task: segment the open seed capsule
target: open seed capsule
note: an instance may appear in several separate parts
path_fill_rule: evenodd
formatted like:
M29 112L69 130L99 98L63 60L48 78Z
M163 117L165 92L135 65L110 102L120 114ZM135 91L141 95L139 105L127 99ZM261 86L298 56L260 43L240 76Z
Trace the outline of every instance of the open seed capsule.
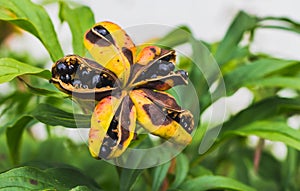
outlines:
M180 108L177 104L175 99L171 96L165 93L159 92L155 92L151 90L143 89L138 89L130 92L130 96L136 108L137 114L137 121L147 130L153 134L169 140L172 142L177 143L184 145L189 144L192 138L190 135L194 128L193 116L188 110L184 110ZM152 91L152 93L149 92Z
M132 78L133 83L133 87L154 89L159 90L166 90L171 88L177 85L184 85L188 84L188 78L187 73L184 73L180 70L174 72L175 66L174 62L176 57L174 50L166 50L155 47L150 46L142 50L140 54L144 55L147 51L149 56L139 56L138 63L134 65L133 72L134 76Z
M97 105L92 116L91 123L91 128L89 134L89 148L91 153L93 157L100 159L100 158L107 159L114 158L120 156L127 148L134 137L135 132L136 114L136 110L130 98L123 93L120 97L109 96L101 100Z
M104 97L111 94L112 91L117 89L121 87L120 82L114 73L107 69L106 69L96 62L76 55L68 55L59 60L53 64L52 69L52 77L51 81L60 89L66 93L80 98L87 99L91 99L100 100Z

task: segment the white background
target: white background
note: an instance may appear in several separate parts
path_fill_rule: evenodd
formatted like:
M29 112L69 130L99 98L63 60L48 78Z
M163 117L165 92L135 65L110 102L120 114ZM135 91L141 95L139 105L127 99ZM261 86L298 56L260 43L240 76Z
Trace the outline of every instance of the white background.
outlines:
M183 24L189 26L195 36L205 41L212 42L219 40L222 38L235 15L241 10L260 16L285 16L300 22L300 1L296 0L208 0L137 0L108 0L104 1L94 0L88 0L84 1L76 0L76 2L90 6L94 12L96 22L107 20L115 22L124 28L132 27L137 25L152 24L166 25L171 27L175 27ZM253 51L264 52L272 54L275 56L285 58L300 59L300 35L276 30L264 29L266 30L258 30L253 46L251 47ZM57 16L58 13L57 6L49 5L46 8L55 24L56 29L63 47L66 54L72 53L71 44L71 35L68 27L66 23L61 25ZM29 34L25 34L26 38L17 38L9 45L15 50L29 50L34 55L38 57L46 57L47 53L38 40ZM145 31L145 33L151 33L151 31ZM39 2L42 0L34 0ZM149 35L149 38L154 36ZM12 43L17 41L19 43Z

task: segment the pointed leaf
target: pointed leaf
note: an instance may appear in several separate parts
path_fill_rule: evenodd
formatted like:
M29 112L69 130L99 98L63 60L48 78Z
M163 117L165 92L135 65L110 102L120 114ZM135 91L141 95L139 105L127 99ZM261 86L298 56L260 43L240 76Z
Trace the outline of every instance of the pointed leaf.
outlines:
M127 191L132 189L138 178L140 176L143 171L143 169L131 169L123 168L121 173L120 180L120 191Z
M223 189L228 190L248 191L252 191L256 190L242 183L230 178L219 176L202 176L185 182L179 187L183 190L196 191L215 190Z
M32 112L32 114L35 118L41 122L46 124L55 126L58 125L67 127L72 128L89 128L90 126L90 116L88 115L70 113L57 108L47 104L39 104L37 108Z
M279 76L277 77L270 77L262 79L254 80L255 81L246 82L245 85L250 86L268 87L288 88L299 90L300 90L300 83L299 85L300 78L294 77L284 77Z
M244 127L249 124L256 121L266 120L286 113L290 114L293 113L299 113L300 109L300 100L298 99L281 98L277 97L273 97L266 99L256 103L242 111L225 123L224 123L220 132L219 137L225 133L231 130L235 130ZM219 133L220 126L218 125L206 132L205 136L202 140L202 144L208 144L206 143L213 144L210 142L214 142L211 137L215 137L215 132L217 129ZM213 150L227 137L223 137L224 139L220 138L210 149L211 152ZM206 152L207 155L210 152Z
M173 30L166 35L162 38L157 41L156 44L161 46L170 47L174 47L188 42L191 36L191 32L189 28L186 26L181 26Z
M14 124L6 128L6 131L7 143L13 163L16 164L18 163L20 154L20 150L21 138L24 130L27 126L32 120L33 118L30 116L24 116L20 118L14 123Z
M284 143L298 150L300 150L300 131L294 129L290 127L285 123L284 122L270 121L258 121L233 131L229 131L224 135L226 136L235 135L246 136L255 135L262 138L274 141L279 141Z
M261 59L247 64L239 67L233 70L229 73L224 76L224 80L226 85L227 92L230 94L237 90L239 88L243 86L252 81L260 79L275 72L279 71L290 66L292 66L298 64L298 61L284 60L277 59L270 58L266 59Z
M0 189L29 190L40 190L44 189L57 190L69 190L77 186L85 186L91 190L100 190L96 183L88 177L84 176L82 173L75 169L71 168L55 168L44 170L43 171L34 167L30 167L24 166L26 167L21 167L10 170L1 174L0 175Z
M169 162L166 163L159 166L155 167L153 176L152 191L156 191L160 190L161 187L163 182L167 175L168 170L171 164L170 160Z
M20 62L11 58L0 58L0 84L6 82L10 81L16 77L21 75L28 74L33 74L44 78L48 78L49 80L50 76L51 76L49 71L44 69L35 67L25 63Z
M83 43L83 38L84 34L95 22L93 13L89 7L85 6L80 6L73 9L69 6L67 2L60 1L60 11L59 16L60 14L61 21L67 21L71 30L72 34L72 38L73 50L74 54L83 55L85 55L86 51L86 50Z
M175 188L177 187L183 182L187 175L189 170L189 161L185 154L179 154L176 159L175 179L171 186L171 188Z
M257 23L257 18L247 14L245 12L241 11L242 12L239 12L230 26L223 39L219 45L217 49L217 51L215 55L216 60L219 65L223 65L224 64L231 59L232 55L236 50L236 48L241 40L245 32L253 30Z
M4 20L9 21L21 28L29 32L38 38L43 43L45 47L48 50L53 62L63 56L63 52L59 43L57 37L54 27L47 12L39 5L35 4L29 0L21 0L23 1L15 0L9 0L11 1L4 0L0 0L0 20Z

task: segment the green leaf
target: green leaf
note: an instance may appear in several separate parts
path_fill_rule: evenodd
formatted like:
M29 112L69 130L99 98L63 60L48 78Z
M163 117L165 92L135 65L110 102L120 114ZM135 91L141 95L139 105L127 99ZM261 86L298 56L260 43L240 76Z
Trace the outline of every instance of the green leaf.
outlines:
M196 191L203 191L217 189L233 190L246 191L252 191L256 190L242 183L230 178L219 176L201 176L201 177L186 181L179 187L183 190Z
M177 28L170 32L162 38L157 41L156 44L161 46L168 47L174 47L188 42L192 35L190 29L186 26L181 26Z
M270 121L258 121L253 123L252 123L241 128L237 129L233 131L229 131L224 135L227 136L235 135L246 136L255 135L262 138L274 141L279 141L284 143L298 150L300 150L300 131L294 129L290 127L285 123L284 122Z
M6 82L10 81L16 77L21 75L28 74L36 75L44 78L46 77L49 79L51 75L50 75L49 71L44 69L35 67L25 63L20 62L11 58L0 58L0 84Z
M261 28L279 29L284 30L297 33L299 34L300 32L300 23L297 22L289 18L285 17L263 17L265 18L260 18L260 21L258 26L256 27ZM263 22L265 21L275 21L275 24L277 25L264 24Z
M30 113L24 114L23 116L16 120L10 125L4 125L1 131L6 130L7 142L9 149L11 157L14 163L17 164L19 160L20 148L21 138L24 130L30 122L34 119L36 119L41 122L46 124L56 126L54 125L59 125L72 128L90 128L90 116L88 115L77 114L69 113L59 109L47 104L40 104Z
M268 87L287 88L296 89L296 90L300 90L300 83L299 85L300 78L294 77L288 77L277 76L273 77L270 77L262 79L260 79L248 82L245 83L246 86L251 86Z
M253 122L258 121L265 120L284 114L299 113L300 109L300 99L291 99L287 98L271 97L256 103L251 106L240 112L222 125L222 128L219 135L219 140L210 148L210 152L215 149L226 137L223 137L223 134L231 130L235 130L243 127ZM207 131L201 143L200 147L201 149L201 145L211 144L215 141L210 137L215 137L215 130L219 131L219 125ZM206 152L205 155L209 153L209 152Z
M193 38L190 38L190 43L192 47L193 52L192 56L192 60L194 64L190 72L189 77L192 81L193 85L196 89L197 94L199 98L200 103L200 107L203 111L207 107L214 101L220 97L222 97L226 95L224 84L224 82L220 79L219 88L217 93L210 94L209 87L215 82L219 80L220 76L222 76L220 69L214 58L211 54L206 46L202 42L197 40Z
M132 189L138 178L141 174L143 171L143 169L131 169L123 168L120 177L120 191L127 191Z
M286 113L294 113L292 112L298 113L300 110L300 99L281 98L277 97L270 97L272 98L268 98L256 103L242 111L240 113L233 117L223 125L223 129L230 130L232 130L240 128L255 121L264 120ZM221 133L225 133L223 132L221 131Z
M155 167L153 177L152 187L152 191L158 191L160 188L163 182L167 175L168 170L171 164L171 162L170 161L166 163L159 166Z
M27 126L32 120L33 118L29 116L24 116L20 118L14 123L14 124L8 127L6 131L7 143L9 149L10 155L14 164L17 164L19 160L20 154L20 147L22 134L24 130Z
M85 46L84 48L83 40L84 34L95 22L93 13L89 7L85 6L80 6L73 9L70 8L66 2L61 1L60 4L60 10L59 14L61 21L67 21L68 24L72 33L72 41L74 54L85 55L86 51Z
M183 182L187 175L189 170L189 161L187 157L183 154L179 154L176 159L175 177L175 179L173 183L171 184L170 188L176 188Z
M50 105L46 104L39 104L37 108L32 112L32 114L35 118L41 122L46 124L55 126L58 125L67 127L72 128L89 128L90 126L90 116L88 115L70 113L54 107Z
M62 98L66 98L70 96L60 91L55 91L47 89L44 87L42 88L34 87L24 81L23 81L26 85L31 93L42 96L53 97Z
M249 15L242 11L240 12L239 12L230 26L223 39L219 45L216 52L215 56L216 60L219 65L223 65L231 59L232 55L236 50L237 47L239 43L242 39L245 32L250 31L254 29L257 23L257 18L253 16Z
M81 172L73 168L54 168L45 170L41 170L33 167L29 167L25 166L26 167L21 167L10 170L1 174L0 175L0 189L25 190L39 190L43 189L68 190L78 186L85 186L91 190L100 190L96 183L88 177L84 176Z
M35 36L43 43L45 47L48 51L53 62L57 60L63 56L63 52L61 47L58 41L57 36L52 23L47 13L44 8L39 5L35 4L29 0L21 0L23 1L15 0L9 0L11 1L4 0L0 0L0 20L4 20L8 21L29 32Z
M256 61L249 63L248 63L233 70L224 76L224 80L226 85L227 93L231 94L232 93L239 88L247 84L252 81L255 81L273 73L276 72L293 65L299 64L300 63L296 61L284 60L270 58L266 58L268 59L260 59Z
M299 164L299 159L298 161L299 153L298 151L290 147L288 147L286 160L283 162L282 167L282 173L281 173L283 178L282 181L282 186L284 190L297 190L295 189L290 189L294 186L292 185L297 185L297 171Z
M76 186L76 187L71 189L71 191L90 191L90 189L88 187L84 186Z

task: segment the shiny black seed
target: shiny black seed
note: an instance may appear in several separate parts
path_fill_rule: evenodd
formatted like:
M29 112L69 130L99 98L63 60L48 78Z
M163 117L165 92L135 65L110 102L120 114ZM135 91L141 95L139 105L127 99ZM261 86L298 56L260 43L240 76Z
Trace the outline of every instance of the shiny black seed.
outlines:
M68 68L68 73L71 74L73 74L76 70L78 68L73 65L69 65Z
M168 65L170 71L173 71L175 69L175 65L171 62L170 62L166 65Z
M161 63L158 68L158 74L161 75L165 75L171 72L170 71L170 70L168 65L164 63Z
M101 149L101 153L102 152L104 153L108 151L108 147L106 145L102 145Z
M107 158L109 154L110 148L106 145L103 144L101 147L100 154L100 158Z
M95 31L99 34L103 36L107 36L105 35L111 34L107 31L108 30L103 27L104 26L98 25L100 26L96 26L92 29Z
M68 73L68 68L67 64L63 63L64 62L60 62L56 65L56 69L59 74L63 74L63 75Z
M178 114L175 118L173 118L175 121L179 123L180 122L180 118Z
M84 89L88 89L88 85L87 84L83 84L82 87Z
M156 53L156 49L152 47L152 48L149 49L155 54Z
M145 76L145 71L144 71L139 75L141 76Z
M86 81L90 79L90 76L91 72L86 69L82 69L82 70L79 76L80 76L80 77L82 81Z
M110 126L111 124L111 128L116 129L117 125L118 125L118 121L115 119L112 120Z
M150 78L157 78L157 74L153 74L153 76L152 74Z
M61 81L65 83L70 83L71 81L71 76L68 74L64 74L66 75L61 75L60 78Z
M166 61L158 60L157 60L154 65L158 65Z
M78 87L81 86L82 83L81 80L77 79L73 79L71 82L71 83L74 87Z
M114 140L118 139L118 137L117 133L112 130L116 130L117 129L118 121L114 119L111 121L111 123L107 132L108 136L112 138Z
M177 73L178 73L186 79L188 78L188 73L186 71L182 70L178 70Z
M91 83L91 87L93 88L97 87L95 88L101 88L102 85L101 80L101 76L98 74L97 74L93 76L92 79Z
M160 59L161 60L166 61L170 61L172 57L172 55L167 55L169 56L166 56Z
M105 86L113 87L114 84L113 81L107 78L102 78L101 82L102 80L102 87L107 87Z
M115 146L117 143L117 139L107 138L106 140L106 144L111 147Z

